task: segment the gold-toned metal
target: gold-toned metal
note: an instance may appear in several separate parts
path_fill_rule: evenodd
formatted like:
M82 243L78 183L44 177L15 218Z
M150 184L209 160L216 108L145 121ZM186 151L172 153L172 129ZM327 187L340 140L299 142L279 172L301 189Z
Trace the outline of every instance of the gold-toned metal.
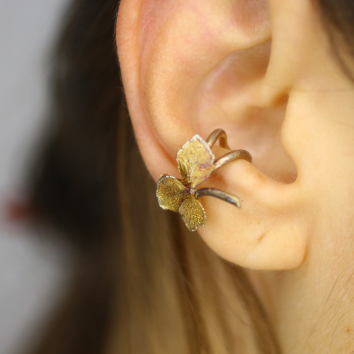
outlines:
M244 159L249 162L251 163L252 161L252 157L250 153L248 151L244 150L236 150L226 154L217 160L216 160L214 164L215 168L214 170L215 170L230 162L240 159Z
M183 185L179 180L172 176L162 175L159 179L158 183L157 196L160 207L165 210L171 210L175 212L178 212L181 205L185 196L189 194L188 188Z
M214 169L214 165L215 157L210 147L199 135L195 135L192 139L185 143L179 151L178 151L176 160L177 162L177 167L183 178L183 184L190 185L191 188L195 188L199 184L205 181L210 175Z
M195 187L205 181L215 170L232 161L244 159L252 163L252 158L249 152L242 150L236 150L229 153L216 160L211 148L219 140L220 146L225 148L230 149L227 143L227 137L225 131L221 129L215 129L209 136L205 142L198 134L194 136L181 147L177 154L177 167L183 178L179 179L165 174L161 175L158 181L156 194L160 207L165 210L175 211L180 213L185 224L189 230L194 231L200 226L204 226L206 222L206 214L204 209L198 199L203 196L212 196L225 201L239 208L242 207L239 198L215 189L207 188L196 190Z
M229 148L227 141L227 137L226 132L222 129L215 129L208 137L206 140L206 141L210 147L211 148L219 139L219 142L220 146L229 150L230 150L230 146Z

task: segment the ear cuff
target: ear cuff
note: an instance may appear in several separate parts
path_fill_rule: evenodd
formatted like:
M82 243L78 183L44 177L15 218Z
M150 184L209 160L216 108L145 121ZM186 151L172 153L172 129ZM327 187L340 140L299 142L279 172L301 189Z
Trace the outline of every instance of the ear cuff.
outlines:
M228 153L216 160L214 155L211 149L218 140L221 147L231 150L227 143L227 136L224 130L220 129L215 129L205 141L199 135L195 135L181 147L177 154L177 167L183 178L179 179L162 173L157 183L157 189L156 194L160 207L165 210L169 210L180 213L185 224L190 231L195 231L198 226L205 226L206 220L206 214L204 209L199 200L200 197L207 196L215 197L231 204L239 208L242 206L239 198L228 193L212 188L205 188L197 190L196 187L207 179L214 171L228 163L237 160L244 159L252 163L252 158L249 152L245 150L235 150Z

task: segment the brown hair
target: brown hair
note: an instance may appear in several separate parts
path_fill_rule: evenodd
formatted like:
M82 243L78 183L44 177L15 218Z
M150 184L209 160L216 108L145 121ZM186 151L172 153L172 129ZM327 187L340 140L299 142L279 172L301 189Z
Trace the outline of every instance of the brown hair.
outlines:
M66 21L53 57L53 104L49 113L51 124L43 151L32 172L31 185L31 205L33 217L39 223L49 225L56 230L55 234L73 245L77 259L76 266L65 297L56 310L33 354L106 354L110 352L138 354L144 353L193 354L230 353L243 343L244 352L280 353L280 349L265 312L244 270L225 262L210 251L197 235L186 231L177 214L160 211L156 201L154 183L145 168L137 148L126 108L114 43L114 25L118 0L75 0L65 15ZM343 11L348 1L326 0L320 3L323 12L336 27L353 32L354 9ZM229 330L231 324L239 328L239 335L235 337ZM348 36L352 42L354 36Z

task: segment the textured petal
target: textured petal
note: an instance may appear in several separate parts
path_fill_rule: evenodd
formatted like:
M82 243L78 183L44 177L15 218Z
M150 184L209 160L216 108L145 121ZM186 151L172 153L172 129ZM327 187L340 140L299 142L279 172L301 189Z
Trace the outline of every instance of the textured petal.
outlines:
M179 151L177 155L177 166L179 171L182 175L184 180L194 188L199 184L206 180L214 170L214 165L215 157L211 150L209 146L199 135L195 135L192 139L185 143Z
M194 231L197 229L197 226L204 226L206 222L206 214L204 209L200 202L192 195L188 195L183 201L179 209L179 213L180 213L185 224L189 230Z
M178 181L175 177L166 175L161 175L158 181L156 195L158 199L159 204L162 209L175 211L176 212L178 211L184 197L189 191L182 183Z

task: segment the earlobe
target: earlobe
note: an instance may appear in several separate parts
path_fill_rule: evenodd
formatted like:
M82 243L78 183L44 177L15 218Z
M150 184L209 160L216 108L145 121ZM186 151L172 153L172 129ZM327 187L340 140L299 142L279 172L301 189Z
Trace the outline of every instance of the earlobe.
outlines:
M212 249L226 260L251 269L276 270L292 269L302 264L306 256L309 235L308 224L304 214L304 202L299 181L289 184L283 184L264 175L253 165L245 161L238 161L224 167L223 171L217 172L206 185L221 188L227 186L229 193L238 195L242 203L242 208L237 210L216 200L207 199L203 200L203 204L208 214L208 225L199 231L203 238Z
M211 248L227 260L250 268L263 269L287 269L298 266L303 260L306 252L307 236L304 225L299 217L296 183L285 184L278 181L293 182L296 175L295 165L283 148L280 133L284 117L286 102L270 108L259 108L255 99L263 83L270 57L270 22L266 1L234 1L185 0L160 2L157 6L154 0L122 0L120 7L117 25L117 46L123 81L130 114L139 147L147 168L156 181L162 173L179 177L175 160L177 152L184 143L197 133L205 138L216 128L222 128L228 133L231 149L247 149L254 157L254 166L244 161L234 162L215 175L208 183L216 183L212 187L240 196L243 202L240 210L221 201L207 199L203 200L208 220L204 228L199 227L198 231Z

